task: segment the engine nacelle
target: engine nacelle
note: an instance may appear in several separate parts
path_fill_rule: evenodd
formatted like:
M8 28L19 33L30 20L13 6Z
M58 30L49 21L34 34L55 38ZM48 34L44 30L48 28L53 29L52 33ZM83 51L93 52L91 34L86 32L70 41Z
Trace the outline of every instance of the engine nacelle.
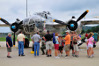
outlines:
M67 26L71 31L75 31L78 27L78 25L76 21L72 20L70 20L67 25Z

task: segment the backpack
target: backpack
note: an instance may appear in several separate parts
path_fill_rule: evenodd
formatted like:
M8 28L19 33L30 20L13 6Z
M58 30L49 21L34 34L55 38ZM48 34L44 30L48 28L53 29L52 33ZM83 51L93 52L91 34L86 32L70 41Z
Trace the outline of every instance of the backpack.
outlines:
M53 43L56 44L55 33L53 33Z
M93 43L93 48L95 48L96 47L95 40Z
M77 44L77 40L76 37L73 37L73 43L76 44Z

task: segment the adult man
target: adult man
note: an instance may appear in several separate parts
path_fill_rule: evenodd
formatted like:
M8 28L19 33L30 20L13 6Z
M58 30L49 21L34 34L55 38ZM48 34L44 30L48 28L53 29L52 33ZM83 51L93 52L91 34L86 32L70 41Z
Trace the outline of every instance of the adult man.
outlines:
M71 36L71 41L70 46L70 50L72 50L72 55L74 58L74 52L73 41L73 32L74 34L73 30L70 34Z
M10 32L6 38L6 45L8 53L7 57L9 58L13 58L10 56L11 48L13 46L12 43L11 35Z
M20 56L25 56L24 53L24 48L25 40L25 36L21 31L20 34L19 33L17 37L18 45L19 56L22 55Z
M47 33L44 37L46 38L44 38L46 42L46 47L47 53L47 57L51 57L53 55L51 55L52 43L53 45L52 39L53 37L49 32L48 30Z
M97 40L98 42L98 35L95 31L93 36L96 44Z
M35 55L39 56L39 51L40 45L39 44L41 40L39 33L38 31L37 33L32 36L31 39L34 44L34 56L37 56ZM37 53L36 55L36 51L37 49Z
M68 57L70 53L70 47L71 37L69 33L71 31L67 30L66 33L66 35L64 39L65 41L65 45L64 49L65 47L66 57Z

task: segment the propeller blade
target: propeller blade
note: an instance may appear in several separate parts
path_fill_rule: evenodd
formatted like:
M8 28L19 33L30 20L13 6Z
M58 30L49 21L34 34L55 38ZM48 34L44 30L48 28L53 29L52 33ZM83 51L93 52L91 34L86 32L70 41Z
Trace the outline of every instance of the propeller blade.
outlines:
M10 25L10 23L4 19L2 18L0 18L0 20L4 23L8 25Z
M13 45L15 48L15 33L14 31L13 40Z
M89 11L90 10L86 10L77 20L76 22L77 22L83 18Z
M69 25L65 23L65 22L58 20L54 19L53 22L60 23L58 24Z

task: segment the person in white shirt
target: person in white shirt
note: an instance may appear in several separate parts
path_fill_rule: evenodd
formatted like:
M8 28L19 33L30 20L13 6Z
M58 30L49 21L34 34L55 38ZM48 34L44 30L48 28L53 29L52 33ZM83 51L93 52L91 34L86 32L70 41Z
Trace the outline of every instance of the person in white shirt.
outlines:
M25 56L24 53L24 48L25 40L25 36L21 31L19 35L18 33L17 39L18 43L18 50L19 56L22 55L20 56Z

